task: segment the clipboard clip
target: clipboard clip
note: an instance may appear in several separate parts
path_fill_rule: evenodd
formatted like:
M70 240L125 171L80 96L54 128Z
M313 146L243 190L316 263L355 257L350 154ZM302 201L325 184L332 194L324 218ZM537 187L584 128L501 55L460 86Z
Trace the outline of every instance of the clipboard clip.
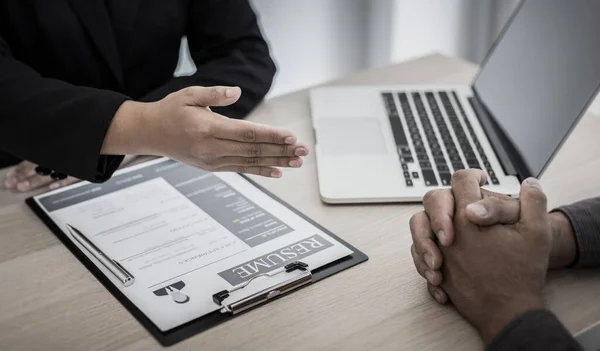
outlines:
M213 295L213 300L216 304L221 306L221 313L227 313L236 314L268 301L276 297L287 293L308 284L312 283L312 274L307 263L296 261L271 272L257 275L245 282L229 290L223 290ZM256 293L250 295L233 301L224 301L229 298L231 293L242 289L249 285L255 279L261 277L272 277L281 274L288 274L299 270L301 274L297 274L271 287L261 290Z

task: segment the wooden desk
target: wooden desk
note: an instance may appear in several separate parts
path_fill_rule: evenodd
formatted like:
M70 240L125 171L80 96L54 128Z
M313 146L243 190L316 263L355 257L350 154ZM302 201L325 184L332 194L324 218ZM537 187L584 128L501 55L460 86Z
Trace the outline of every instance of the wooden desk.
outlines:
M409 251L411 242L408 224L409 217L420 209L420 205L325 206L319 198L313 153L301 169L286 172L282 180L256 179L263 185L370 256L369 261L176 345L171 350L480 350L483 345L474 330L450 307L438 306L427 294L424 281L415 271ZM157 350L161 348L141 326L56 239L22 202L26 196L0 192L0 350L87 350ZM600 148L598 142L600 119L589 114L582 121L544 176L542 181L552 206L600 195ZM546 292L546 301L571 331L575 332L600 319L600 273L562 271L551 274ZM436 82L469 83L476 69L474 65L458 60L435 55L389 67L363 72L333 84L380 84ZM307 91L302 91L274 99L264 104L252 115L251 120L289 128L297 133L301 140L312 143Z

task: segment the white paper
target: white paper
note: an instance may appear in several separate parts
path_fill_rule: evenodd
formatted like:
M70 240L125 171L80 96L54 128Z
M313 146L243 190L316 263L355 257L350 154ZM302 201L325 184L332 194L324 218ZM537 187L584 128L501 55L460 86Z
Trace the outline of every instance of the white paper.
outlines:
M99 185L85 182L36 197L38 203L50 217L129 299L163 332L220 308L211 300L214 293L237 285L260 273L270 272L290 262L301 260L314 269L349 255L352 251L261 191L242 177L233 173L208 173L178 164L173 161L162 159L137 166L120 173L105 184ZM101 264L66 232L66 223L78 229L110 258L116 260L135 277L135 284L125 287ZM260 278L252 282L252 291L268 286L268 279Z

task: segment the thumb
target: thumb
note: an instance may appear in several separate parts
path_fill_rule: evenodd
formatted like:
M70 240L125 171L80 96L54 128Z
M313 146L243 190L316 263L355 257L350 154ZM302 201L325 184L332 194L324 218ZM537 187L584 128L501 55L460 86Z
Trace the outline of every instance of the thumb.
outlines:
M233 87L219 86L207 87L195 86L181 90L185 97L185 104L192 106L200 106L204 107L215 106L227 106L236 102L241 97L241 89L238 87Z
M528 226L545 221L547 217L547 200L546 196L542 190L540 182L534 178L528 178L521 184L520 199L521 204L520 209L520 218L519 223Z
M488 226L496 224L512 224L519 221L520 211L520 202L515 199L506 198L492 195L473 203L469 204L466 208L466 214L468 219L473 223L482 226Z

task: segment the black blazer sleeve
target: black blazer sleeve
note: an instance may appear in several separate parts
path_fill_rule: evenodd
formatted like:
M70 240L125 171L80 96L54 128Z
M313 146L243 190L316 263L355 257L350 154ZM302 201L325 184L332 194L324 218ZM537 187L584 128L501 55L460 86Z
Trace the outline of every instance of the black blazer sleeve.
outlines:
M144 101L156 101L173 92L189 86L197 85L202 86L222 85L239 86L242 90L242 95L239 101L231 106L213 108L213 111L232 118L244 118L264 97L270 88L276 70L275 65L270 56L268 46L261 33L256 16L247 0L190 0L186 32L192 58L198 70L191 76L174 78L142 99Z
M583 351L581 346L577 342L564 327L554 314L546 310L533 310L518 317L506 326L495 338L486 349L488 351Z
M100 153L105 134L117 110L127 97L118 93L90 88L77 87L58 80L45 78L26 65L13 58L7 43L0 37L0 148L15 156L81 179L98 182L108 179L120 164L123 156L102 156Z
M575 236L577 247L577 258L573 266L577 268L600 268L600 197L582 201L566 206L561 207L553 211L559 211L566 215L570 222Z

